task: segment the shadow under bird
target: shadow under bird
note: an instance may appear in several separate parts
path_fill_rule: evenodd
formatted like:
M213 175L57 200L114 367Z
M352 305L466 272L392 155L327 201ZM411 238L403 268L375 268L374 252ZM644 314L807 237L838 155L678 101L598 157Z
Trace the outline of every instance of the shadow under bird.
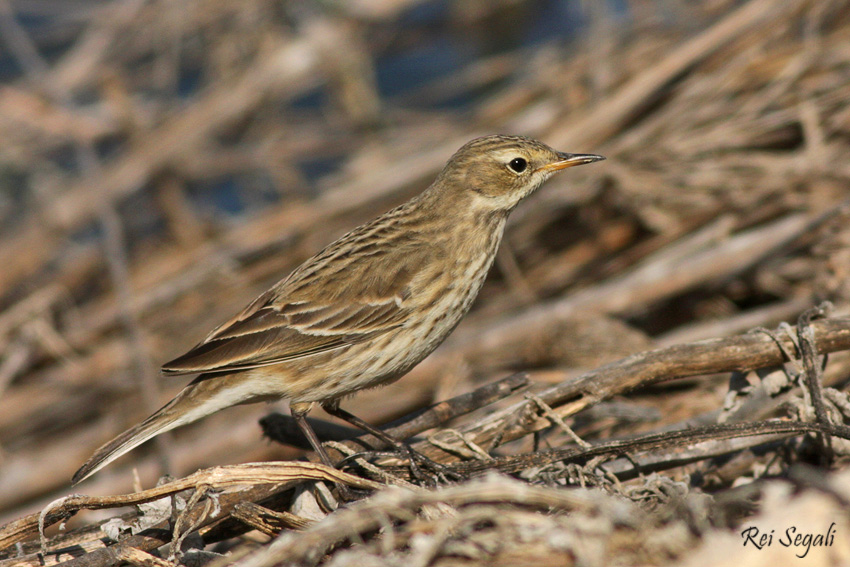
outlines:
M510 212L557 171L605 159L599 155L561 153L531 138L495 135L474 139L458 149L429 188L407 202L358 227L325 248L247 306L243 311L217 328L190 351L161 367L167 375L199 374L175 398L147 419L101 447L72 477L77 484L128 451L159 434L234 405L286 398L290 400L291 414L325 464L333 465L305 417L316 402L333 415L386 439L385 434L339 407L340 400L362 389L379 386L399 379L440 345L467 312L478 293L493 262Z

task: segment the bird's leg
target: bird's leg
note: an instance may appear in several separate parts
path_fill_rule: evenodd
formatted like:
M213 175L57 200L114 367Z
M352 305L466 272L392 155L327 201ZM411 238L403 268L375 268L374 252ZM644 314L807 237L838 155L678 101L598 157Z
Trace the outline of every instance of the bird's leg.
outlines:
M290 403L290 412L296 423L311 445L318 455L323 464L334 470L336 467L330 458L312 427L305 417L312 407L314 403ZM353 495L347 486L341 483L336 483L340 498L345 501L350 501L355 499Z
M336 468L334 464L325 450L312 427L307 420L306 417L313 405L312 403L290 403L290 412L296 423L313 448L319 456L322 463L331 468Z
M340 407L338 401L321 403L322 408L329 414L339 418L369 433L406 456L409 460L411 471L414 477L421 478L418 464L422 464L433 471L448 476L453 476L449 468L412 449L409 445L392 437L383 431Z

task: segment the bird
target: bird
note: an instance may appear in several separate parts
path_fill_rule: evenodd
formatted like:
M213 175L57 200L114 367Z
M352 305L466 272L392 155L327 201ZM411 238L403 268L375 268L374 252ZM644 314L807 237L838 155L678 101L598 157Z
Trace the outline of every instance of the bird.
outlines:
M431 185L415 197L351 231L311 257L183 355L161 366L163 375L197 375L177 396L148 418L100 447L71 478L74 485L153 437L235 405L288 398L292 416L324 464L333 465L305 416L317 404L330 413L393 444L386 434L340 407L340 401L360 390L385 385L402 377L444 341L471 307L493 263L510 212L557 171L606 159L601 155L564 153L524 136L491 135L471 140L453 154Z

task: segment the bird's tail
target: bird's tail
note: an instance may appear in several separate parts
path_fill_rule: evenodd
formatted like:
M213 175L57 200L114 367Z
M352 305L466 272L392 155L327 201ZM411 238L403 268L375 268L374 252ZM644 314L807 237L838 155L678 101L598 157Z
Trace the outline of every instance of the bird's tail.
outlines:
M80 468L72 477L72 484L79 483L116 459L159 434L193 422L227 407L247 401L237 399L226 389L220 388L227 380L220 377L211 378L203 375L197 378L185 388L171 401L144 421L119 435L99 448Z

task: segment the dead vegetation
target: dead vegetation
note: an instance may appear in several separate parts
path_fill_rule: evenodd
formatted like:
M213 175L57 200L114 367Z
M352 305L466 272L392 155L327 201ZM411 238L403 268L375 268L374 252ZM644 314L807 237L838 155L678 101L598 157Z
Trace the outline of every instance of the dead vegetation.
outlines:
M847 476L850 352L850 6L844 0L673 2L631 1L625 14L607 14L600 3L586 3L580 35L529 42L510 37L546 3L457 1L431 22L427 2L370 0L347 3L129 0L105 3L0 2L0 44L20 71L0 89L0 565L406 565L759 565L789 563L805 552L807 564L833 564L850 559ZM301 443L288 416L264 413L260 406L233 409L143 447L73 490L67 479L98 445L152 412L183 384L160 378L156 369L333 238L424 188L455 149L474 135L493 132L529 134L564 150L602 153L609 161L557 178L514 213L496 266L471 314L441 349L394 386L361 394L345 405L446 467L416 474L372 439L316 418L316 429L343 463L340 471L295 459ZM385 77L451 41L479 51L430 80ZM830 546L786 547L777 541L788 528L835 537ZM740 534L749 527L776 533L777 543L756 551ZM23 28L16 16L37 9L64 25ZM333 483L347 483L358 498L338 507ZM164 471L175 476L155 487Z

